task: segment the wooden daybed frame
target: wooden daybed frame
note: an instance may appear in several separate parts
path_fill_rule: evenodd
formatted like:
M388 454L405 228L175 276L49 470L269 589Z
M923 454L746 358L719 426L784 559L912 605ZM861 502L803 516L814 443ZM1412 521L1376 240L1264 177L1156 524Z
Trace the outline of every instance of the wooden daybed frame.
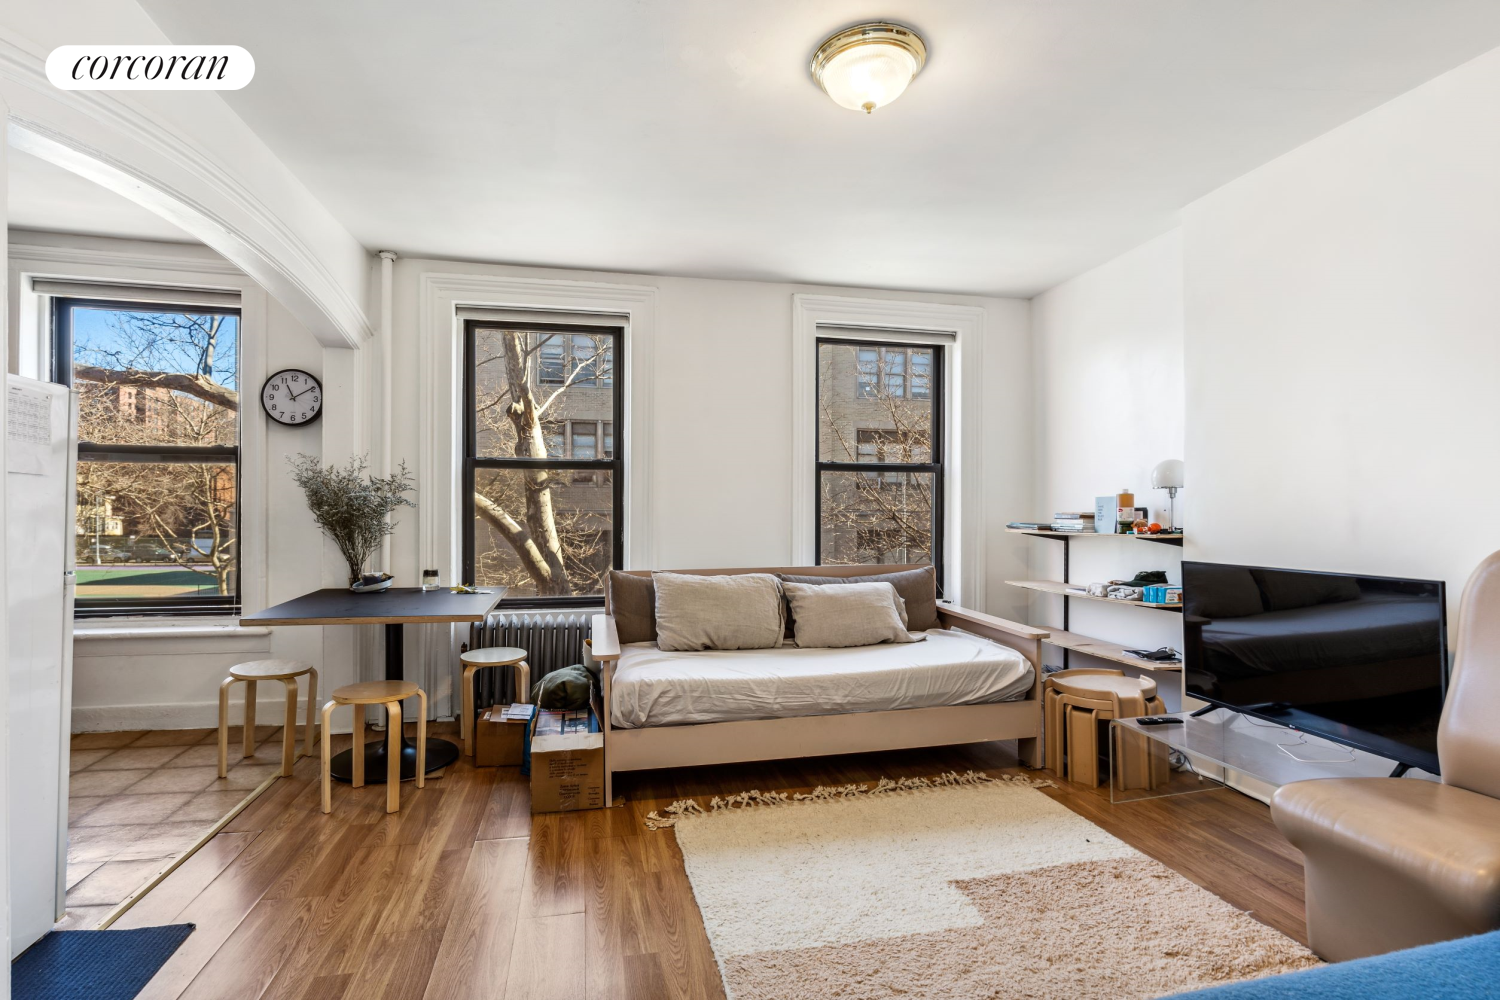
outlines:
M614 773L629 771L949 745L1016 739L1022 764L1032 768L1042 767L1042 644L1050 632L951 605L937 604L940 625L973 633L1017 650L1031 663L1034 673L1032 688L1024 699L986 704L835 714L777 719L618 729L612 728L612 676L620 655L620 645L608 595L605 614L594 615L590 655L601 667L605 748L605 805L612 806ZM920 567L883 565L683 570L673 571L705 575L774 573L850 578ZM631 575L650 576L650 571L631 571Z

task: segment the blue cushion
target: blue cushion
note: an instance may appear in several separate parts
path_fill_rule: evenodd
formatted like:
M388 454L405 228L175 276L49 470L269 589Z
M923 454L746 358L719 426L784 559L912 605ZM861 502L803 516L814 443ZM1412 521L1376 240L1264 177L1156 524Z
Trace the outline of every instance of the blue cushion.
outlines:
M1179 998L1198 997L1216 1000L1268 1000L1272 998L1303 998L1307 1000L1337 1000L1379 998L1383 1000L1475 1000L1500 994L1500 930L1484 934L1297 972L1175 995Z

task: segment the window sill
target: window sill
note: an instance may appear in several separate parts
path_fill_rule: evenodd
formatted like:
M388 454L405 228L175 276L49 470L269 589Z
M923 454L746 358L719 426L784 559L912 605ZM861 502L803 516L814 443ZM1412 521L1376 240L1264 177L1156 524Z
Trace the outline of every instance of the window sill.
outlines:
M75 621L73 635L75 640L106 640L160 638L234 638L271 635L271 628L263 626L243 626L233 619L123 619L109 620L107 624L85 624L89 620Z

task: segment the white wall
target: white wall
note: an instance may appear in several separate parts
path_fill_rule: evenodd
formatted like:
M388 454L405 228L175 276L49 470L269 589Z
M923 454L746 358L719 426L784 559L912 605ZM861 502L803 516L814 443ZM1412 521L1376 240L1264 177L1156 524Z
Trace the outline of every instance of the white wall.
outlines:
M650 493L653 507L646 514L654 568L786 564L791 562L791 443L792 296L800 292L977 305L985 310L986 372L984 467L979 471L986 485L988 610L1013 616L1024 609L1024 601L997 582L1019 570L1025 551L999 530L1010 512L1028 504L1031 437L1030 355L1027 303L1019 300L937 295L747 281L729 281L531 268L403 258L396 263L394 371L417 373L420 351L432 348L418 343L420 275L432 272L578 280L644 286L657 290L653 345ZM419 446L416 379L400 375L395 381L394 458L412 461ZM399 584L414 581L420 568L415 525L402 523L391 550Z
M1187 553L1205 559L1444 579L1449 584L1451 628L1463 582L1481 558L1500 547L1500 460L1500 157L1500 54L1498 49L1437 79L1229 184L1187 208L1184 220L1187 415L1186 450L1193 518Z
M1182 250L1180 233L1175 230L1036 297L1032 309L1036 387L1036 475L1030 508L1013 510L1011 520L1044 519L1061 510L1093 510L1094 498L1129 488L1158 521L1167 524L1167 494L1150 489L1150 470L1161 459L1182 457L1184 445ZM1180 582L1180 548L1116 536L1071 541L1070 579L1085 582L1131 577L1139 570L1167 570L1171 582ZM1072 631L1145 648L1181 645L1181 620L1176 614L1074 599L1071 612ZM1061 580L1061 541L1027 540L1031 578ZM1033 595L1031 621L1061 627L1062 598ZM1184 504L1192 495L1190 488L1177 494L1178 524L1185 524ZM1060 662L1060 652L1048 647L1048 662ZM1078 656L1074 665L1101 665Z

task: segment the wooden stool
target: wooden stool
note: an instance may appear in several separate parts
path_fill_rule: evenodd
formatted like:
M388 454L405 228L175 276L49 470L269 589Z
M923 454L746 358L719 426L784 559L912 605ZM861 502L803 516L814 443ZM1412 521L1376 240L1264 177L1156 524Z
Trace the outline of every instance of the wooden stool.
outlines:
M480 669L509 666L515 667L518 702L529 703L529 690L530 668L526 660L527 650L516 647L492 647L466 651L459 656L463 666L461 727L465 755L474 756L474 746L475 713L473 675Z
M415 696L421 701L418 719L416 782L418 788L425 788L427 695L414 682L402 680L357 683L337 688L322 710L322 812L331 813L331 719L334 708L341 705L356 706L353 714L352 785L361 788L365 783L365 721L361 706L383 704L387 711L387 813L398 812L402 740L402 700Z
M1080 675L1050 677L1057 697L1056 708L1063 715L1063 730L1066 747L1066 776L1069 780L1098 787L1098 722L1108 720L1162 714L1166 708L1157 694L1157 683L1150 678L1125 676L1122 672L1099 670ZM1122 769L1140 776L1148 767L1146 760L1131 761L1123 759L1132 748L1122 746ZM1145 747L1135 747L1139 752L1147 752Z
M309 664L293 660L270 659L247 662L230 667L229 676L221 684L219 692L218 777L227 777L229 690L236 682L246 683L243 735L243 757L252 757L255 747L254 737L258 680L280 680L285 686L286 704L283 730L282 776L291 776L295 758L295 735L298 676L311 675L307 701L304 741L304 755L313 755L314 724L319 672Z
M1065 715L1056 683L1060 679L1090 675L1123 676L1123 671L1105 668L1071 668L1044 675L1044 714L1045 766L1060 777L1065 777L1065 748L1064 735L1066 730Z

